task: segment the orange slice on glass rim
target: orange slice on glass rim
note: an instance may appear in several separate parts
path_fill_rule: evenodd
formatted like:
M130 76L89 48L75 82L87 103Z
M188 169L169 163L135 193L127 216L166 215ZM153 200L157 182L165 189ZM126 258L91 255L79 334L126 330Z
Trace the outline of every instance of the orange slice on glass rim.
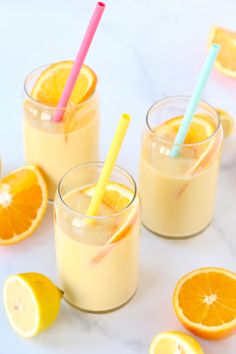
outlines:
M189 145L203 142L209 138L215 131L216 127L212 119L204 113L199 113L194 116L187 135L185 139L184 143ZM193 147L196 157L196 161L187 174L191 174L200 168L205 167L210 160L213 154L217 150L218 144L218 139L212 139L212 141L208 141L207 146L205 144ZM160 136L168 140L173 142L180 126L183 118L183 116L177 116L166 121L155 129L155 131L159 137Z
M130 204L134 197L134 193L129 189L123 185L115 182L110 182L107 187L103 199L103 203L109 207L116 213L122 210ZM119 220L119 224L117 229L112 236L107 242L106 245L111 244L118 241L127 235L127 234L134 223L137 215L137 208L134 201L134 205L131 207L132 209L124 215L124 220ZM95 191L96 185L94 185L84 189L83 192L91 197L93 197Z
M62 93L73 65L73 61L63 61L51 65L44 70L36 81L31 93L32 98L37 101L48 106L56 107L57 106ZM70 103L77 105L87 99L92 95L95 90L97 82L97 77L95 73L91 68L86 65L83 65L71 95L70 99Z
M224 133L224 137L227 137L233 134L234 130L235 123L233 118L229 113L224 110L220 108L216 108L216 110L220 118L220 119Z
M201 337L208 339L218 339L226 337L236 332L236 273L220 268L209 267L197 269L189 273L180 279L175 288L173 298L173 305L177 316L180 321L188 330Z
M18 169L11 173L0 181L0 245L9 245L20 241L31 235L41 221L46 210L48 198L46 183L39 169L35 165L30 165Z
M236 78L236 32L231 31L222 27L214 26L211 30L209 36L209 45L216 43L220 45L221 49L219 53L215 62L215 67L222 73L226 75L231 77Z

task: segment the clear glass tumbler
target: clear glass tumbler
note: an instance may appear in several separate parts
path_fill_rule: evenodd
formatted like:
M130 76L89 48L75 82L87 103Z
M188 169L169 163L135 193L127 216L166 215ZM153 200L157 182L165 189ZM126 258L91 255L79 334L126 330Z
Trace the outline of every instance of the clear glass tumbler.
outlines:
M170 157L170 152L174 144L172 139L168 137L168 133L173 129L168 121L172 118L182 119L190 99L186 96L175 96L166 98L156 103L149 109L146 119L146 125L143 133L139 172L139 184L142 206L142 220L145 226L158 235L175 238L187 237L197 234L208 226L213 217L215 199L223 136L221 124L217 112L208 103L201 101L198 106L195 119L200 119L202 125L207 129L212 128L210 136L199 142L178 145L179 153L177 157ZM200 134L200 131L194 133Z
M97 161L99 158L99 98L96 91L85 101L77 105L70 104L62 110L63 114L63 120L58 123L52 121L56 111L56 107L48 106L34 100L31 95L33 87L43 71L49 66L42 66L28 75L25 81L24 88L23 108L24 116L24 149L26 162L38 165L44 173L48 187L49 197L50 201L54 199L55 194L58 183L66 171L79 164L92 161Z
M91 197L92 191L98 180L103 164L98 162L80 165L69 171L60 181L54 203L56 254L60 284L64 292L64 299L73 306L80 309L91 312L105 312L118 308L130 300L137 290L139 274L139 244L140 222L140 205L135 182L126 171L119 167L115 167L110 180L111 186L130 198L128 203L117 211L112 206L112 201L116 196L116 191L111 194L108 202L103 202L98 216L90 217L86 216Z

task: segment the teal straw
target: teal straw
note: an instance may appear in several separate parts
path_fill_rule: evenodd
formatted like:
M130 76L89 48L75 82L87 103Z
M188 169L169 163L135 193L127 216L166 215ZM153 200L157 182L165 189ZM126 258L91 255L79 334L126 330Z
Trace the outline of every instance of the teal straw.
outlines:
M220 49L220 45L216 44L212 44L209 50L206 60L204 64L198 80L194 91L189 103L183 119L179 129L175 138L174 145L170 152L170 157L176 157L179 153L180 149L179 145L183 144L191 124L194 115L198 105L201 98L202 93L204 89L209 76L214 64L216 58Z

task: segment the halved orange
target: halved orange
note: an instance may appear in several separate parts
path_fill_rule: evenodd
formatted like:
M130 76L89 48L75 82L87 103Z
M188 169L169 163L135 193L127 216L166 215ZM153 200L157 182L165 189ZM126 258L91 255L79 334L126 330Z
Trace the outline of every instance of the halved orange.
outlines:
M173 298L173 303L176 314L180 321L188 330L201 337L208 339L218 339L226 337L236 332L236 273L220 268L209 267L197 269L189 273L180 279L175 288Z
M0 181L0 245L9 245L20 241L31 235L41 221L46 209L48 197L46 184L40 171L35 165L30 165L18 169L11 173Z
M33 99L43 104L50 106L57 106L62 93L73 65L73 61L63 61L51 65L41 73L34 86L31 92L31 95ZM95 90L97 82L97 77L93 70L86 65L83 65L81 69L80 73L73 90L70 98L70 102L76 105L84 101L92 95Z
M115 182L110 182L107 187L103 199L103 203L110 207L116 213L120 211L130 204L134 196L133 192L129 189L123 185ZM137 214L137 201L135 201L133 206L129 212L124 215L124 220L119 220L119 224L117 229L112 236L108 241L107 244L110 244L118 241L127 235L128 231L132 226L136 218ZM96 185L85 188L84 192L88 195L92 197L95 191Z
M209 36L209 46L213 43L218 43L221 47L219 53L215 62L215 67L221 72L226 75L231 77L236 78L236 32L231 31L222 27L214 26L211 30Z

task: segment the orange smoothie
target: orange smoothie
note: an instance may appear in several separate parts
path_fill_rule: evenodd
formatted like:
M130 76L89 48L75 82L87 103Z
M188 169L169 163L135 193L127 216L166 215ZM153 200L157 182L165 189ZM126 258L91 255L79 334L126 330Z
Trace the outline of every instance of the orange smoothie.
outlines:
M86 185L69 191L64 194L63 188L61 194L62 200L58 192L55 201L55 231L56 253L59 277L65 300L74 306L86 311L97 312L105 312L118 308L127 302L136 292L138 286L139 270L138 272L140 222L139 217L139 203L137 197L128 205L118 212L114 211L113 199L117 194L129 196L134 195L126 186L115 182L108 185L111 189L101 205L98 216L89 220L86 215L91 199L91 195L88 191L95 185Z
M187 237L198 233L208 226L213 217L216 190L220 159L220 155L223 136L221 126L218 125L217 117L211 116L209 110L208 115L201 113L195 115L188 135L185 144L181 147L179 155L175 158L170 157L170 153L176 133L180 125L183 116L179 116L167 119L159 125L150 127L144 131L143 138L140 161L139 176L139 183L142 205L142 220L145 226L152 231L160 235L176 238L183 237Z
M37 101L30 96L31 86L36 85L37 81L36 77L43 75L38 73L28 79L30 83L23 107L24 113L24 144L25 158L28 164L32 163L39 166L45 175L49 193L49 199L53 200L59 181L66 171L79 164L98 160L99 156L99 98L95 90L85 101L78 104L72 104L71 102L63 112L63 121L56 123L52 121L56 111L56 108Z

